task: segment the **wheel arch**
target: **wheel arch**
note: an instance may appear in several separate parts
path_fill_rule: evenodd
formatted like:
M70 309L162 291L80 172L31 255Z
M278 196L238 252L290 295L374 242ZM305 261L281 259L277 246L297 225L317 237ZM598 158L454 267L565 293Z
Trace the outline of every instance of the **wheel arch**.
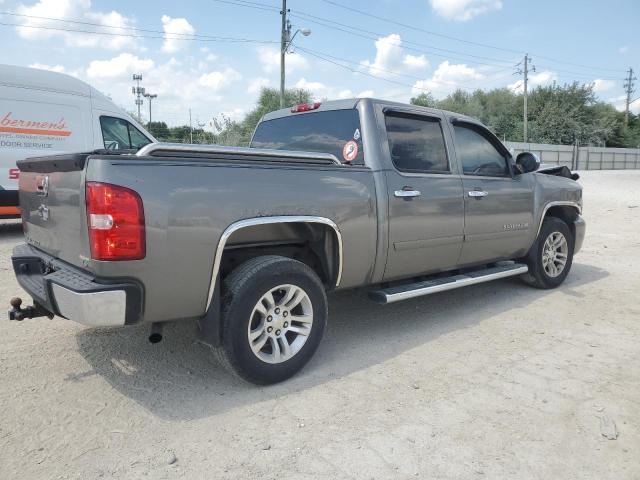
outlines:
M329 288L339 287L342 275L343 257L342 235L335 222L325 217L313 216L270 216L244 219L233 223L226 228L220 238L215 253L207 299L206 308L208 310L224 267L229 268L228 262L233 252L245 260L260 255L274 254L289 248L286 252L309 248L306 254L315 256L321 265L311 265ZM297 257L287 253L279 253L284 256ZM309 243L313 243L313 248L309 247ZM308 263L306 258L300 260Z
M578 203L569 201L553 201L546 204L542 212L536 233L536 238L538 237L544 221L547 217L552 217L561 219L566 223L575 239L575 221L577 216L581 214L582 208Z

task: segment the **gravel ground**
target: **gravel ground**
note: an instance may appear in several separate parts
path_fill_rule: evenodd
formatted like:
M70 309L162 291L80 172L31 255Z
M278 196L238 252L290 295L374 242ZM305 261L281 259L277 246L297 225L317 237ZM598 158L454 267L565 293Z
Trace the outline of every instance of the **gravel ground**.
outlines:
M223 371L207 348L194 342L190 322L165 329L165 341L155 346L146 342L147 328L90 329L59 318L0 323L0 479L96 478L265 478L290 479L343 478L366 479L393 478L541 478L640 479L640 264L640 172L584 172L587 239L565 284L554 291L535 290L509 279L382 307L348 293L331 296L329 328L317 355L303 372L286 383L262 389L239 381ZM8 253L22 238L19 224L4 221L0 226L0 299L24 294L13 279Z

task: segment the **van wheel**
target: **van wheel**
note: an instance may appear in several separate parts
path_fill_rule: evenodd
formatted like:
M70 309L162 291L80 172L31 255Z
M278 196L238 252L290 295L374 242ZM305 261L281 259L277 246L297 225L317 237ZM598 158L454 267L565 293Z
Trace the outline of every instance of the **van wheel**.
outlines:
M540 289L548 289L557 287L564 281L568 274L572 265L574 240L570 230L566 223L556 217L548 217L543 222L538 238L525 258L529 271L521 277L528 284Z
M321 281L313 270L304 263L281 256L261 256L249 260L237 267L225 280L222 310L222 345L217 350L223 364L244 380L258 384L272 384L288 379L300 370L315 353L323 335L328 315L326 294Z

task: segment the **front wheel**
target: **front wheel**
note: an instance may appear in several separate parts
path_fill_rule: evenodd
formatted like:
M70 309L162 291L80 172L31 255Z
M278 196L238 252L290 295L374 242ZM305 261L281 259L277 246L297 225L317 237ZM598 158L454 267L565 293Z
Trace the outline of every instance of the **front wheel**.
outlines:
M327 319L327 299L322 283L314 271L305 264L285 257L275 256L261 256L249 260L235 269L226 279L222 313L223 330L222 347L217 350L225 365L242 378L255 384L270 384L282 381L294 375L308 362L315 352L322 338Z
M522 277L525 282L537 288L548 289L557 287L564 281L568 274L572 265L574 245L574 240L570 230L565 222L555 217L548 217L544 221L536 241L525 259L530 271Z

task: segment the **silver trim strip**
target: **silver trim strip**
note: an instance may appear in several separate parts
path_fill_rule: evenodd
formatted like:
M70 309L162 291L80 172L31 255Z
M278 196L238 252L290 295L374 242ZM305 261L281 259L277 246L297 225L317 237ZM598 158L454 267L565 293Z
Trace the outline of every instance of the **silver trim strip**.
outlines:
M455 281L443 284L433 286L425 287L398 293L386 294L383 290L375 293L381 295L385 303L392 303L413 298L472 285L508 277L522 274L528 272L528 267L523 265L512 269L483 276L473 277L462 275L455 276Z
M488 192L486 191L472 190L473 191L468 191L468 196L471 197L486 197L488 194Z
M88 326L121 326L125 324L126 306L126 292L123 290L115 290L85 293L75 292L52 282L52 289L56 304L60 313L66 318Z
M578 203L570 201L553 201L546 204L541 215L539 225L536 234L536 238L538 236L548 209L554 206L571 206L577 209L578 213L582 215L582 207Z
M250 148L244 147L232 147L213 145L185 144L181 144L158 142L156 143L151 143L141 148L136 154L136 156L153 156L154 153L159 152L208 153L212 154L243 155L249 155L265 157L276 160L279 159L283 161L300 160L322 160L342 166L343 165L334 154L283 150Z
M208 310L212 299L216 284L222 256L226 243L231 235L241 229L252 226L266 224L289 223L315 223L327 225L335 231L338 244L338 269L335 283L335 287L339 286L341 281L343 265L343 245L341 232L335 222L325 217L309 216L275 216L271 217L259 217L246 219L238 221L232 224L225 229L218 243L215 256L205 311Z

